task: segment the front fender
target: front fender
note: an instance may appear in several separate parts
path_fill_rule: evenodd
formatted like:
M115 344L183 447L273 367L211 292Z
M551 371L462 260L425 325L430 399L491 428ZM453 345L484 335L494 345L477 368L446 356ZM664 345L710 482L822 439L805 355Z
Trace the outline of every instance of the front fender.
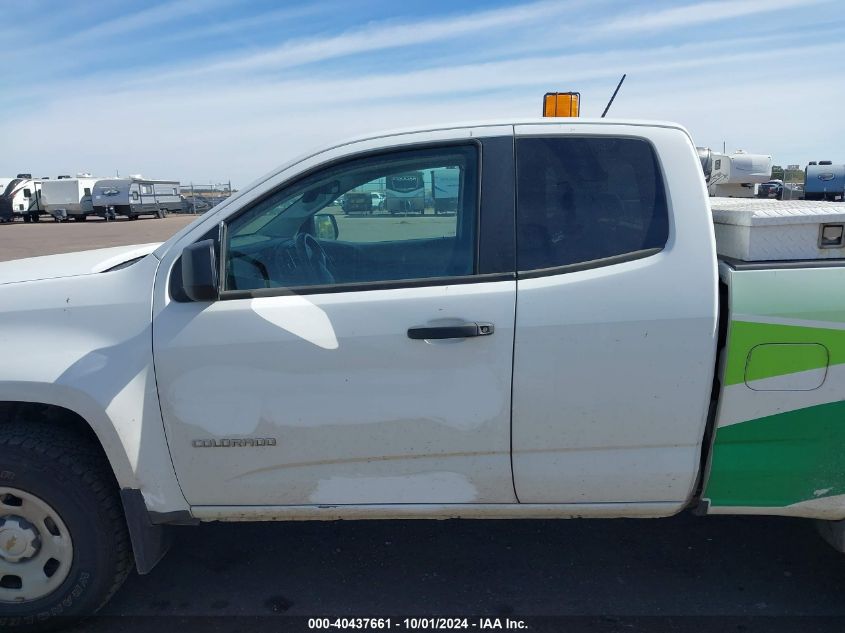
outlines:
M120 486L140 490L148 509L155 512L171 512L189 509L177 482L168 450L159 408L152 354L151 293L159 260L149 255L133 265L119 270L80 276L16 283L0 286L0 400L43 403L63 407L77 414L88 423L100 441Z

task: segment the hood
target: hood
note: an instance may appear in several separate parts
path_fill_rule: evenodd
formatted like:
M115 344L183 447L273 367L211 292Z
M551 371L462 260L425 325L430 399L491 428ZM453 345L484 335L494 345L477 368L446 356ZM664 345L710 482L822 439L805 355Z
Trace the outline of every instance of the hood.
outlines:
M161 243L124 246L21 259L0 263L0 285L5 284L92 274L104 272L121 264L146 256L154 251Z

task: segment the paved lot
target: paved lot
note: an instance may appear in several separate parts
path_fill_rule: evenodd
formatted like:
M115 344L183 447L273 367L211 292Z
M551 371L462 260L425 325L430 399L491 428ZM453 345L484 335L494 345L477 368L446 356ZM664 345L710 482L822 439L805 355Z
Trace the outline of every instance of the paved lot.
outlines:
M103 613L107 618L88 622L78 630L107 630L116 623L152 623L146 616L305 616L458 615L522 616L545 615L607 615L635 618L623 630L653 630L652 623L636 620L636 616L676 616L672 630L738 630L715 622L702 629L680 616L731 616L738 619L760 616L825 616L845 619L845 558L818 538L810 522L792 519L753 517L697 517L687 514L662 520L459 521L410 521L261 524L213 524L178 528L177 543L161 564L148 576L133 575ZM206 620L185 618L186 630L206 630ZM812 618L794 630L818 630L819 619ZM771 630L772 618L765 618L765 630Z
M57 223L43 219L39 223L27 224L20 221L9 224L0 224L0 261L36 256L71 252L104 247L164 241L199 216L185 215L171 215L164 219L158 219L143 217L135 221L123 219L107 222L99 218L92 218L85 222Z

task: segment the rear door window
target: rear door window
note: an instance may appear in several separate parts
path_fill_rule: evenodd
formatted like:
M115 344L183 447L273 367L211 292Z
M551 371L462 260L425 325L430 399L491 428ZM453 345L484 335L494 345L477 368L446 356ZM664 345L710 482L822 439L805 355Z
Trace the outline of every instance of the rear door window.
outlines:
M596 266L614 263L623 255L648 254L665 246L668 238L668 211L662 176L654 150L647 141L635 138L581 137L522 138L517 140L517 264L520 271L540 270L593 262Z

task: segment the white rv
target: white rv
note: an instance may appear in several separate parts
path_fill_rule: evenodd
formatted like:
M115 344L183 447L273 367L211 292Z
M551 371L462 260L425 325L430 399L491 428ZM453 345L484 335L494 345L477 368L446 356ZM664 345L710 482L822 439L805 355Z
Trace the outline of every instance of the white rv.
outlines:
M169 212L182 210L182 201L179 192L181 184L177 181L149 180L136 178L98 180L95 185L92 198L93 212L103 217L110 215L124 215L133 221L142 215L153 215L163 219Z
M91 200L93 188L98 179L90 176L90 174L77 174L77 178L71 178L67 176L60 176L55 180L43 181L41 191L41 201L45 211L51 215L57 220L62 221L72 218L79 221L84 221L93 211Z
M443 167L430 171L432 197L435 214L452 214L456 213L458 201L460 193L461 177L461 170L457 167Z
M23 217L25 222L36 222L40 220L40 215L44 210L41 200L41 189L43 178L32 178L31 174L19 174L8 183L0 196L3 200L2 206L11 212L11 220L18 216Z
M387 175L385 179L385 195L384 208L391 214L404 213L416 213L423 214L425 205L425 184L423 171L410 172Z
M712 169L707 183L710 196L717 197L752 198L756 196L757 185L770 181L772 170L772 159L770 155L750 154L738 149L734 154L729 155L717 153L712 153L710 157Z

